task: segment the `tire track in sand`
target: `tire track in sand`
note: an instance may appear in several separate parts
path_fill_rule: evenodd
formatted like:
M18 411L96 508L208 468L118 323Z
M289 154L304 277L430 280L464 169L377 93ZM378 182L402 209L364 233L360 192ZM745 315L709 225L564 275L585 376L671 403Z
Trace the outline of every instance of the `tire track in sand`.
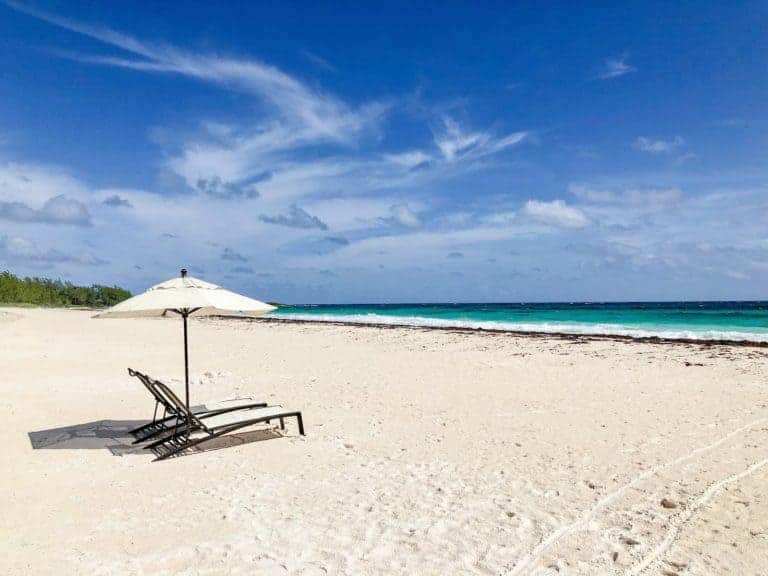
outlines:
M631 481L597 501L592 507L587 510L575 521L569 524L563 525L543 540L527 555L522 558L514 567L509 576L514 576L519 574L563 537L582 527L601 509L623 494L643 481L666 469L677 465L698 455L716 448L735 436L759 424L765 423L768 418L761 418L732 431L711 444L697 448L689 453L668 462L647 470L639 475Z
M719 492L722 488L751 474L768 464L768 458L752 464L740 473L729 476L709 486L699 498L695 500L689 508L670 522L671 526L662 542L647 556L638 564L627 571L625 576L637 576L659 561L674 542L681 529L692 517L697 511Z

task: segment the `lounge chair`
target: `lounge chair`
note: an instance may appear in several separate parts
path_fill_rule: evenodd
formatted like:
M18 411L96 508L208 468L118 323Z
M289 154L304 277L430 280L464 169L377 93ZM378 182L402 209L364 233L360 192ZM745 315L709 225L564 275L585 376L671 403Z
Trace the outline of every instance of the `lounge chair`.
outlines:
M155 399L155 405L152 421L129 431L135 437L134 444L144 442L173 428L183 418L172 404L160 393L155 388L156 380L138 371L128 368L129 375L137 378L145 387ZM254 402L251 398L243 399L229 400L192 407L190 409L193 414L200 415L211 413L222 413L234 410L240 410L266 407L268 403L260 402ZM161 405L163 409L162 416L158 419L158 411Z
M281 429L285 429L285 419L292 417L296 419L300 436L304 434L302 413L298 411L287 410L280 406L209 412L199 415L187 410L185 405L172 390L162 383L155 381L154 386L157 392L170 404L179 417L168 435L144 447L153 451L157 456L155 460L162 460L180 453L185 450L217 437L260 423L269 423L278 419ZM203 435L193 439L192 433L199 433Z

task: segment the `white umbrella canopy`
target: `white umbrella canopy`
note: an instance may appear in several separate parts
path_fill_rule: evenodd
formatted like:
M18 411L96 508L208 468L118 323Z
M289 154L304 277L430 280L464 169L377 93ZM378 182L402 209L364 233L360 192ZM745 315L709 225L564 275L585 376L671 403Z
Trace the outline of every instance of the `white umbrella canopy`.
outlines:
M128 299L94 316L94 318L126 318L160 316L167 316L169 312L181 315L187 310L187 315L204 316L228 314L241 314L255 317L273 311L275 307L260 301L232 292L221 287L186 275L184 269L181 276L153 286L145 292Z
M145 292L124 301L94 316L98 319L107 318L134 318L176 315L183 317L184 335L185 378L186 405L189 410L189 374L187 324L187 319L189 315L202 316L237 314L256 317L276 309L275 307L260 301L227 290L217 285L188 276L186 269L181 269L181 276L153 286Z

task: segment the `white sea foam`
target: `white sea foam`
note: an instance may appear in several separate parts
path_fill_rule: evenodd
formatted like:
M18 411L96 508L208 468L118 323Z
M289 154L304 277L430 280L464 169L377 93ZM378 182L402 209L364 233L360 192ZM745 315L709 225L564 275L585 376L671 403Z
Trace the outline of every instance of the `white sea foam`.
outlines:
M751 342L768 342L768 332L753 332L737 330L730 330L669 328L661 326L643 327L601 323L545 322L506 322L431 318L415 316L396 316L373 314L351 314L347 315L286 313L269 314L270 318L324 322L339 322L445 328L465 328L501 331L552 333L561 333L579 335L624 336L636 338L656 337L670 339L753 341Z

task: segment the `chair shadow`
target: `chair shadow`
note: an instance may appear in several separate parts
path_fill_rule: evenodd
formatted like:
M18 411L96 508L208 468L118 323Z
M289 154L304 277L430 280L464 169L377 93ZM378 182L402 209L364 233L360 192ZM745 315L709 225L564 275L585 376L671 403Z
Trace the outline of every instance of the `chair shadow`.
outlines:
M27 432L33 449L108 449L114 456L135 455L152 455L152 451L145 450L143 443L133 444L134 438L129 431L148 422L147 420L101 420L86 423L37 431ZM200 444L186 453L190 455L284 437L279 428L275 427L222 436Z
M100 420L87 423L29 432L28 435L33 449L108 449L113 455L144 454L150 454L139 444L133 444L134 438L130 433L131 430L148 422L147 420Z
M246 444L271 440L284 437L284 435L278 427L249 431L218 437L202 443L190 449L184 454L180 454L180 456L212 451L239 446Z

